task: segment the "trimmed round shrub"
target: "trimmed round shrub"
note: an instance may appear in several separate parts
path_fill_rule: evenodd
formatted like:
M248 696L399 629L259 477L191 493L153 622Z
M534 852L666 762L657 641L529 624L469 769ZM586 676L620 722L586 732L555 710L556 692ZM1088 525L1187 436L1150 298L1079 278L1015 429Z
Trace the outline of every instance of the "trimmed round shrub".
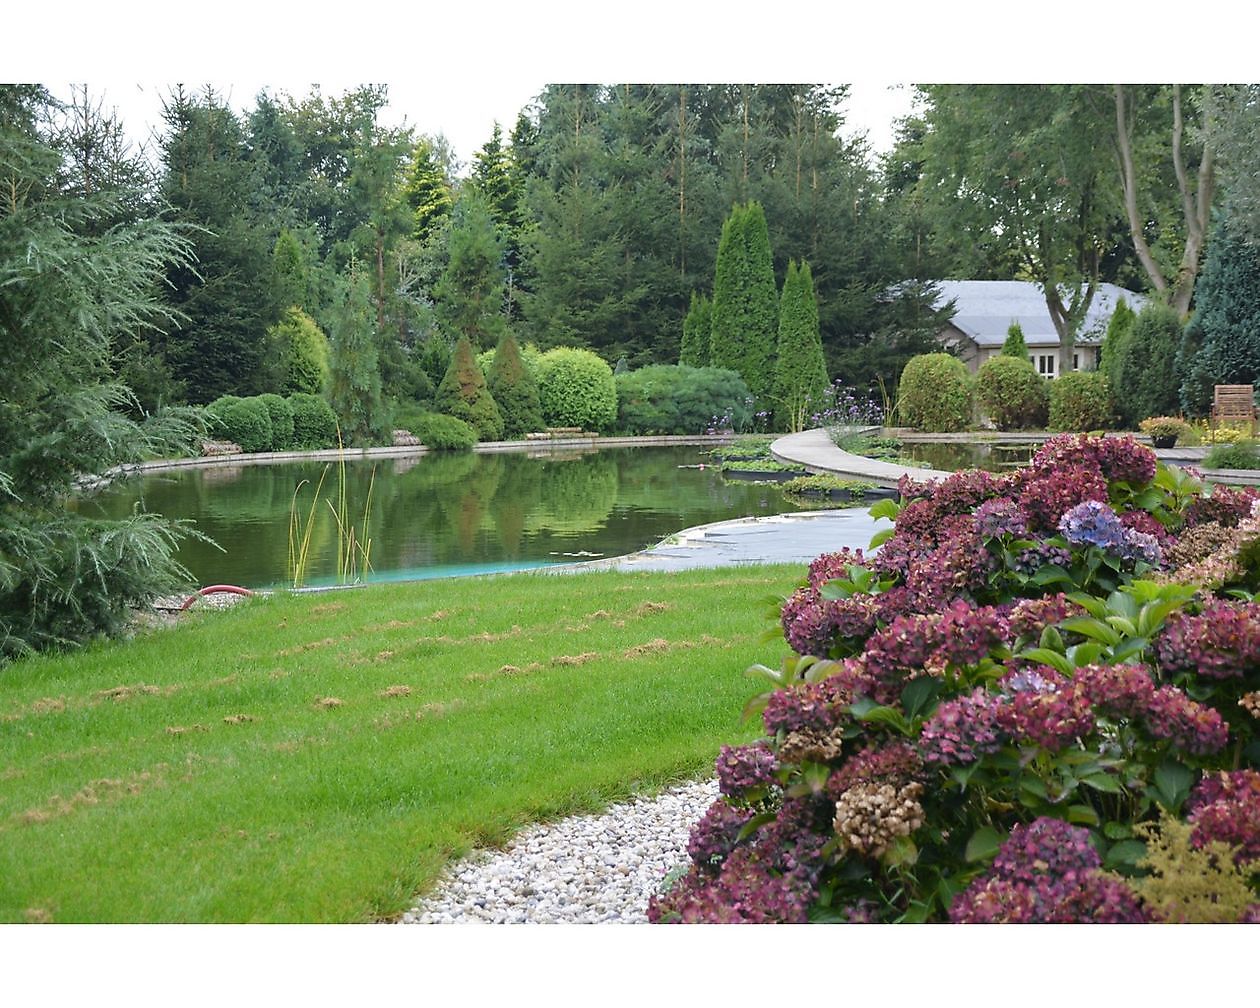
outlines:
M243 451L252 453L270 451L272 443L272 433L270 415L261 397L240 398L236 397L223 397L207 406L207 412L211 420L211 428L216 435L239 445Z
M336 416L328 402L319 396L307 393L296 393L289 398L293 416L293 446L300 450L316 450L338 447Z
M604 431L611 429L617 419L617 393L612 370L604 360L589 350L570 348L554 348L541 356L539 390L545 423L558 427L579 427L585 430Z
M294 435L294 422L293 409L288 400L274 393L266 393L257 397L264 406L269 416L271 432L270 451L287 451L293 447Z
M1105 374L1098 371L1088 372L1068 372L1050 382L1049 428L1055 431L1094 431L1108 428L1112 425L1113 410L1110 386Z
M225 395L216 399L205 406L204 411L208 435L215 438L228 439L228 435L223 413L229 405L242 401L242 397L231 395Z
M899 386L899 408L902 420L907 425L926 432L953 432L965 430L970 424L972 413L972 381L965 364L959 359L943 352L912 357L903 369Z
M478 432L472 425L454 416L429 412L423 412L407 417L403 426L420 439L425 446L433 450L469 450L478 442Z
M1002 430L1020 430L1044 428L1048 420L1049 398L1048 382L1038 374L1026 357L999 355L988 360L980 367L975 384L976 397L991 420Z
M749 403L750 393L739 373L725 369L679 365L654 365L615 376L618 410L617 430L629 434L698 434L717 426L727 429L746 429L753 419Z

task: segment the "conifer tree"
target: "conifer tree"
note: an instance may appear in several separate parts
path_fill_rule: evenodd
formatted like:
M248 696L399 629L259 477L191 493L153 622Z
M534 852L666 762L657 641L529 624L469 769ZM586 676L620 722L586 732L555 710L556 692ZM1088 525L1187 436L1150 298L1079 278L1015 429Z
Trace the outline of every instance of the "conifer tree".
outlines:
M1186 412L1200 416L1205 414L1211 402L1213 384L1260 384L1260 250L1246 241L1227 217L1217 223L1195 291L1195 311L1188 326L1180 359L1183 378L1180 394L1181 403Z
M690 308L684 320L679 363L695 367L709 366L711 338L712 303L707 296L693 291L691 297Z
M828 381L819 328L818 311L810 266L806 261L798 267L793 259L789 264L781 298L775 372L774 395L779 429L794 432L804 429L811 416L821 408Z
M737 371L744 379L759 406L767 408L772 391L774 346L777 328L777 294L765 215L760 204L754 201L734 208L724 224L715 267L710 365Z
M1007 356L1027 361L1029 357L1028 350L1022 328L1017 321L1012 321L1008 329L1008 333L1000 352L1000 356Z
M343 441L349 445L365 446L382 442L387 424L382 405L378 350L372 324L372 307L368 277L352 262L350 276L345 280L333 334L329 384L329 399L338 420Z
M287 228L281 228L274 247L272 257L272 273L275 305L278 313L293 307L308 310L312 307L310 295L310 279L303 249L293 232Z
M450 364L435 396L435 405L440 412L462 419L476 428L481 440L499 440L503 435L503 422L499 409L487 387L486 381L476 360L472 345L467 336L461 336L455 346Z
M415 147L405 174L402 190L402 196L412 214L412 237L421 243L429 238L449 217L454 203L450 183L442 166L438 160L433 142L422 137Z
M468 338L475 352L496 344L504 330L505 269L504 264L505 242L501 232L494 222L483 197L473 191L462 194L454 214L449 241L449 261L434 291L439 318L451 336Z
M1119 379L1119 364L1124 352L1124 346L1132 331L1137 315L1129 306L1126 300L1120 298L1113 312L1101 345L1098 370L1103 371L1111 388L1118 391L1122 387L1117 384Z
M133 609L146 609L156 596L185 586L189 577L172 556L182 533L177 523L143 512L112 521L96 508L67 508L78 477L153 453L163 458L178 446L161 438L153 420L140 425L121 414L129 394L110 371L111 342L170 324L172 315L162 302L163 270L193 262L189 231L140 209L142 194L120 179L87 192L68 177L64 127L55 126L54 102L43 88L21 85L0 86L0 154L5 194L0 203L0 430L0 663L33 649L64 647L128 627ZM193 430L185 425L183 451L191 446Z
M1175 361L1182 335L1182 324L1175 310L1163 304L1152 302L1142 309L1123 343L1116 366L1115 405L1121 421L1127 428L1133 428L1144 418L1174 413L1178 407L1178 382L1175 372Z
M502 416L505 438L518 438L527 433L542 430L544 424L537 383L525 365L517 341L509 331L500 340L487 376L487 387Z

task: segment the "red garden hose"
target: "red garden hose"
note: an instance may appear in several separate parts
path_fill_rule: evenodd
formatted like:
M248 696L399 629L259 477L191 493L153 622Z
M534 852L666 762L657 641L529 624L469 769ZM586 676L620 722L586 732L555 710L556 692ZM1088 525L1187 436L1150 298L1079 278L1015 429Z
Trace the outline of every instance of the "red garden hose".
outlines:
M215 585L202 588L189 597L182 606L180 611L187 611L198 598L211 594L222 593L227 593L245 596L251 596L255 594L252 590L232 585Z

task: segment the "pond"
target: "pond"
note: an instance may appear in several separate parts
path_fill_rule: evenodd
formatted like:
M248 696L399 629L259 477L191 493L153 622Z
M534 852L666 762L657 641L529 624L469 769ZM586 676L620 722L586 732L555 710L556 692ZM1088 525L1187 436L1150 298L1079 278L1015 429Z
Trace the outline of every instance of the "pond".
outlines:
M924 442L903 442L902 455L935 469L953 471L969 468L980 468L991 472L1004 473L1027 464L1040 444L1025 442L982 442L960 443Z
M522 453L437 453L405 458L345 463L346 510L361 539L366 507L371 568L366 581L407 580L522 569L626 554L653 544L684 528L731 518L806 510L810 505L786 498L776 486L726 483L700 447L640 447L530 457ZM80 512L121 519L138 507L175 519L187 519L223 549L190 538L182 544L178 556L200 584L229 583L258 589L291 584L289 558L290 526L295 490L301 484L296 511L304 525L326 464L320 461L266 465L220 465L153 473L120 480L74 504ZM339 536L332 505L338 501L339 465L327 468L311 527L308 569L305 585L337 584Z

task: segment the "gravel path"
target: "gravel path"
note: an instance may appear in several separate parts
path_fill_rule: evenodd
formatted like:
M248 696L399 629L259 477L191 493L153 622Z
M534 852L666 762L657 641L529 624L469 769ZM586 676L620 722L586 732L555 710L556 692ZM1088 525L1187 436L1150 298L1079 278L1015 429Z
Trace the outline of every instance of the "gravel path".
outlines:
M645 923L648 899L658 891L667 873L685 863L689 830L718 796L716 781L708 780L683 785L653 798L640 798L612 807L600 816L579 816L522 831L504 852L479 852L455 865L430 896L404 915L401 923Z

